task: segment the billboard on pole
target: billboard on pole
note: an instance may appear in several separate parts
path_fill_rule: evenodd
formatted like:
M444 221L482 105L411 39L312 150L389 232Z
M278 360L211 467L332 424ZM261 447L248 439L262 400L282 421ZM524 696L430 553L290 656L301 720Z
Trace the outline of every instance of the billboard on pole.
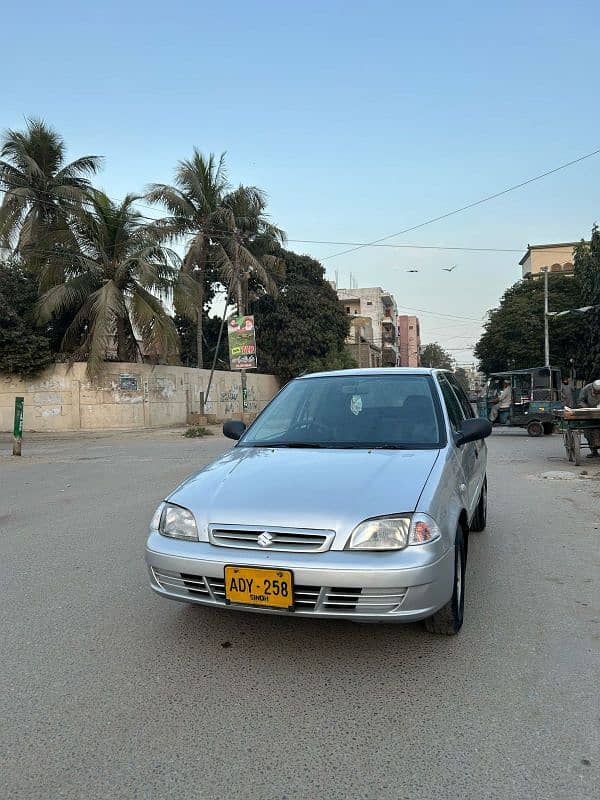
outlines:
M255 369L257 365L254 316L250 315L244 316L235 316L230 318L228 322L228 337L230 364L232 370Z

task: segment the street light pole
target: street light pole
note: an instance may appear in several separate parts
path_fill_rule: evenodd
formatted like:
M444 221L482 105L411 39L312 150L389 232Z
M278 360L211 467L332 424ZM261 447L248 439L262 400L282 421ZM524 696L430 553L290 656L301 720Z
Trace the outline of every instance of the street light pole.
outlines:
M544 340L545 362L546 367L550 366L549 335L549 324L548 301L548 269L546 266L543 271L544 271Z

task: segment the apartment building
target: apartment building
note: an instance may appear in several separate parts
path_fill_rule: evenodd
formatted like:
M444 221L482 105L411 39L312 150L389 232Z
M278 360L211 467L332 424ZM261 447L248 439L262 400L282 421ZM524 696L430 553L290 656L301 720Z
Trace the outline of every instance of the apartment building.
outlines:
M529 245L525 253L519 262L522 269L522 278L527 279L536 278L546 270L551 273L560 273L573 274L574 268L574 249L578 242L551 244Z
M398 362L397 333L397 306L393 295L380 287L354 288L339 288L332 282L344 309L351 318L356 316L370 318L372 327L372 344L381 349L381 366L396 366Z
M350 320L350 331L345 343L345 348L356 363L359 368L369 368L380 367L382 364L382 352L381 348L373 343L373 335L372 320L368 317L364 317L357 315L353 315Z
M420 325L418 317L409 315L400 315L397 317L398 333L398 365L405 367L418 367L420 364Z

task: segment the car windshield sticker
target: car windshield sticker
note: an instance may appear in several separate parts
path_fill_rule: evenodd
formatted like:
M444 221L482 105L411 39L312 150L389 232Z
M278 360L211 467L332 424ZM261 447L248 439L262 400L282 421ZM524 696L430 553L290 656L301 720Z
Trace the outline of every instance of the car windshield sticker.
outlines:
M363 406L362 399L360 395L353 395L351 399L350 405L350 409L353 414L357 416L361 413Z

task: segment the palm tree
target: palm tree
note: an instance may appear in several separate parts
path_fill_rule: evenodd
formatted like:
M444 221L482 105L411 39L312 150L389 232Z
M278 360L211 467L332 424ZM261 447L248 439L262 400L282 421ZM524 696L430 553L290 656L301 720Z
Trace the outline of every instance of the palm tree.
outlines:
M206 158L195 148L191 159L179 161L175 174L175 185L152 184L146 196L150 201L161 204L169 212L169 216L159 222L159 226L162 236L172 239L190 238L183 261L180 279L174 293L175 306L180 313L196 322L197 367L203 368L203 325L204 283L215 237L224 227L222 200L228 188L224 152L218 159L212 153Z
M226 228L225 232L217 236L218 247L215 256L215 262L220 268L224 283L231 286L237 302L238 314L242 315L249 312L249 286L251 278L268 294L276 294L277 284L283 277L283 260L276 256L277 248L286 241L285 232L268 221L266 215L266 197L264 192L255 187L240 186L223 198L223 217Z
M88 193L90 208L82 208L75 213L72 226L78 249L77 255L58 265L54 260L45 263L42 278L44 285L52 285L41 296L38 306L38 322L43 323L66 312L74 314L63 340L63 348L72 352L73 359L86 358L88 377L96 377L100 371L111 343L116 336L118 360L136 360L138 349L135 332L139 333L146 351L169 359L176 354L178 338L173 321L154 292L164 297L170 293L179 273L179 263L176 255L162 245L154 227L143 223L141 214L133 208L138 197L129 193L120 204L115 204L103 193L97 190Z
M29 119L25 132L8 130L4 135L0 150L0 187L5 193L0 208L0 246L10 247L14 245L20 255L38 264L54 245L72 241L66 218L73 207L82 204L91 184L86 176L96 174L102 160L96 156L85 156L65 165L65 143L58 133L41 120Z

